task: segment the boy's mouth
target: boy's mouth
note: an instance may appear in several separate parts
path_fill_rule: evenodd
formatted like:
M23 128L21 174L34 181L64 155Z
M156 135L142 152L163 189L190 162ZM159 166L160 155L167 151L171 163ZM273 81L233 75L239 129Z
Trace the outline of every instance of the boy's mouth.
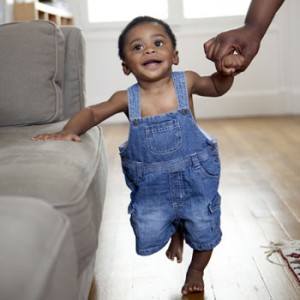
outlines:
M162 62L159 60L150 60L146 61L144 64L143 62L143 66L150 67L154 67L160 64Z

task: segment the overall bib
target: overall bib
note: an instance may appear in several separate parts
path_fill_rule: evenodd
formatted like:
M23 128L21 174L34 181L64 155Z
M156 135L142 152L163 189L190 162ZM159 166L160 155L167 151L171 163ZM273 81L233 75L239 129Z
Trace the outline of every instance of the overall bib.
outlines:
M136 250L139 255L149 255L158 251L166 245L180 223L183 227L185 241L195 250L203 251L212 249L220 242L222 233L220 227L220 196L218 192L220 173L220 165L216 141L199 128L190 111L184 72L173 72L172 76L178 100L178 111L142 118L140 110L140 92L138 83L128 88L128 99L130 127L128 141L120 147L120 154L126 182L131 191L131 201L127 212L131 215L130 219L136 238Z

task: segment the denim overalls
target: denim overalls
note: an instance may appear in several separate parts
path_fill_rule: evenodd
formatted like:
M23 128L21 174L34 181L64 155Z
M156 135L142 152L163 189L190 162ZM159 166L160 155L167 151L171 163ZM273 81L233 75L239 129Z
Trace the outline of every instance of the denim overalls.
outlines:
M139 85L135 84L128 89L128 99L130 126L128 141L120 147L122 166L127 186L131 189L131 202L127 211L132 215L130 219L136 238L136 250L139 255L149 255L158 251L166 245L175 231L178 224L182 224L184 228L184 237L187 243L195 250L209 250L215 247L221 240L220 217L220 198L218 191L220 172L220 165L216 142L200 129L194 120L189 108L186 84L184 72L173 72L172 76L178 100L178 111L142 118L140 110L140 100Z

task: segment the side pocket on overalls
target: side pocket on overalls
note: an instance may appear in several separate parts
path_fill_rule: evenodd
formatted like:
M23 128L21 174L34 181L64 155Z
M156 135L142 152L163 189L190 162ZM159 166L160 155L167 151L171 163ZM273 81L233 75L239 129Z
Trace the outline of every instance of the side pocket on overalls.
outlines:
M209 147L209 155L207 159L200 161L201 168L203 172L203 174L209 177L219 177L220 175L220 162L219 157L217 144L216 142L212 142Z
M209 202L208 208L211 215L211 223L212 231L220 230L220 226L221 220L220 222L221 210L221 198L219 194L217 193L210 203Z

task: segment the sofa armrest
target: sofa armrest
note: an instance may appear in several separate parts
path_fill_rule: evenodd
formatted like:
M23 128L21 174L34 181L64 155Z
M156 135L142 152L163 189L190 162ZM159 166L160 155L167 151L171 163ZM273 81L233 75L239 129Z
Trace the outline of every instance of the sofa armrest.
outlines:
M39 299L48 300L58 299L71 300L77 299L78 287L77 277L78 272L77 268L75 248L70 223L67 217L40 199L28 197L18 197L0 196L0 243L1 247L0 256L0 298L4 300L35 300Z
M61 29L65 39L65 57L64 88L63 92L64 98L64 118L69 118L84 107L85 103L85 41L81 29L77 27L73 26L62 26Z

